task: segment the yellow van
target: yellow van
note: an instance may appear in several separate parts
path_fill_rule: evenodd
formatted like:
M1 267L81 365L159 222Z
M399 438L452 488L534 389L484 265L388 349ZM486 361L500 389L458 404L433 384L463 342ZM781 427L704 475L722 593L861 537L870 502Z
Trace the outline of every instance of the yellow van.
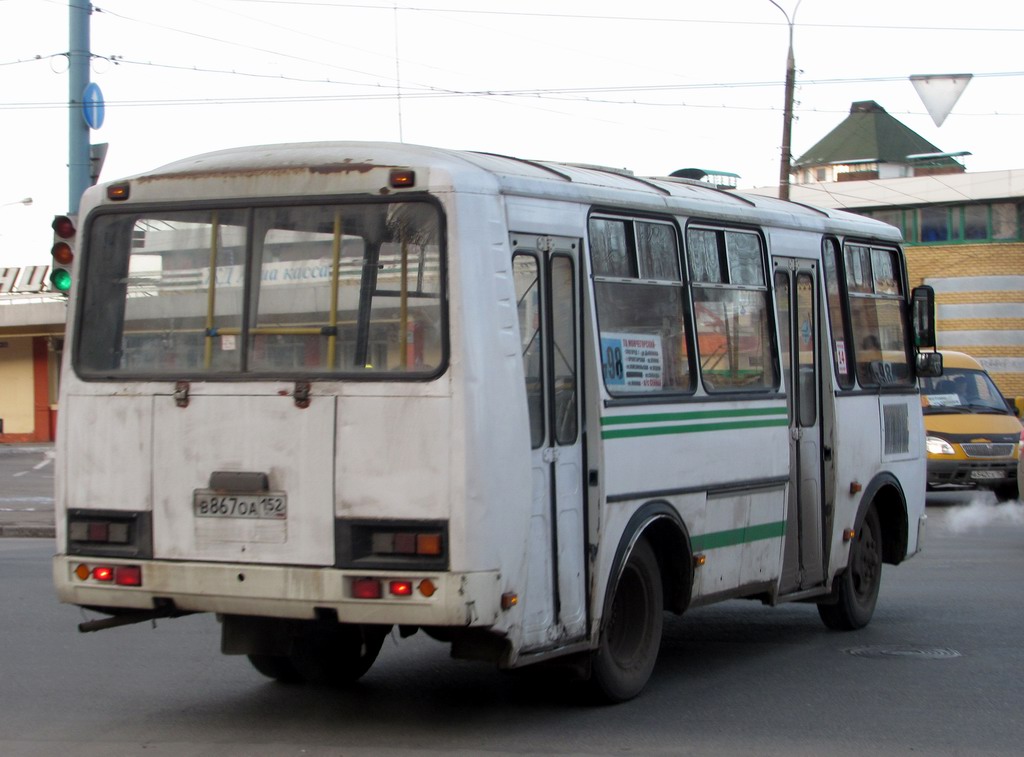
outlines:
M943 350L943 373L940 377L919 379L926 433L928 489L969 487L992 490L1001 502L1019 497L1017 472L1021 443L1022 427L999 390L979 362L967 354Z

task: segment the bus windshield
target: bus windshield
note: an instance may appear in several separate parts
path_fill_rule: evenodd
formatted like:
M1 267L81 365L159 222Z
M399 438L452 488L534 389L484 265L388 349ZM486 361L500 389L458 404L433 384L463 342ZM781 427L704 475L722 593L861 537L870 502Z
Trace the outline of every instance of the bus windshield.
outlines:
M277 376L299 375L422 376L439 374L445 362L444 277L440 211L434 204L420 201L325 205L211 208L102 213L90 223L74 366L85 378L162 377L229 377L233 374Z

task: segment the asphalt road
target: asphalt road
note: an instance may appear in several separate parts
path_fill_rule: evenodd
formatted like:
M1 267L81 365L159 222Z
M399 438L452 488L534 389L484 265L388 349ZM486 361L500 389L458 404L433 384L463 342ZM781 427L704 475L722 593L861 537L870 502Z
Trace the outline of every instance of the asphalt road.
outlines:
M358 686L345 690L284 686L262 679L243 658L220 656L217 620L204 615L79 635L75 626L89 614L55 602L50 576L50 539L0 538L0 639L0 754L15 756L181 755L190 756L480 754L637 755L1018 755L1024 742L1024 649L1020 643L1024 585L1024 513L1020 504L962 503L930 506L926 551L898 568L887 567L873 624L854 634L826 631L811 605L770 608L738 600L667 619L661 655L648 689L637 700L611 708L583 704L576 687L539 674L503 674L484 664L449 660L446 647L423 636L388 640L378 662Z
M0 536L52 536L54 529L54 450L52 444L14 445L0 445Z

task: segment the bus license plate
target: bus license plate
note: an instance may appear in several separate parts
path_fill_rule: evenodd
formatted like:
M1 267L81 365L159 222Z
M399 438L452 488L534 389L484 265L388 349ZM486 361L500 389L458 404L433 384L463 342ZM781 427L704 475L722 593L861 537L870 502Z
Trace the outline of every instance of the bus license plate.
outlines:
M978 470L976 471L972 471L971 476L972 479L999 479L1004 478L1004 474L1002 471L990 470Z
M198 491L194 493L194 513L196 517L284 520L287 518L287 495L282 492L271 492L230 494L221 492Z

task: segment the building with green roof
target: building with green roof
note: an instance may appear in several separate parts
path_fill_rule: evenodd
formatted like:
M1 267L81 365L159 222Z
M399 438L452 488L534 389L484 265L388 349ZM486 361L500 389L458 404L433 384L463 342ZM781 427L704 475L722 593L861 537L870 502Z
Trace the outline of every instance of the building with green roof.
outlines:
M889 114L875 101L853 102L848 117L794 162L792 169L796 184L898 178L940 174L963 173L966 169L956 158L970 154L965 152L946 153L907 127Z

